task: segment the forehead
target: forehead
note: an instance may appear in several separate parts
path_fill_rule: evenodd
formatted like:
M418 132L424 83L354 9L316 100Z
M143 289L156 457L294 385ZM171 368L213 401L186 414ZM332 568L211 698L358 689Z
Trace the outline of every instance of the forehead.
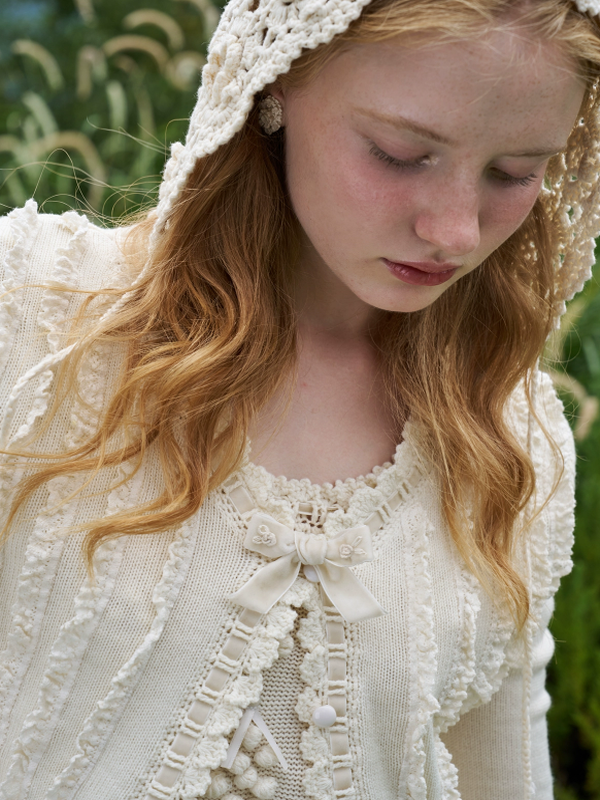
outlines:
M448 138L462 136L468 131L470 137L488 135L491 128L507 133L511 128L516 132L559 129L556 138L560 149L573 122L583 95L583 84L577 73L577 66L556 43L539 39L507 25L484 35L479 39L445 42L407 36L382 42L354 45L329 63L317 81L316 94L325 94L321 102L333 103L341 111L351 104L369 107L389 115L417 116L423 124L442 125Z

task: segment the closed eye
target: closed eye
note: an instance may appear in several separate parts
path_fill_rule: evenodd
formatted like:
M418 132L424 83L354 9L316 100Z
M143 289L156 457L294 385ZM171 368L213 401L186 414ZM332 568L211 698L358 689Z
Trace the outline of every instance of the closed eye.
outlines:
M497 169L492 169L491 173L496 181L509 186L519 185L520 186L528 186L536 180L538 176L534 173L523 177L516 177Z
M373 143L369 152L373 156L379 160L394 167L399 169L418 168L429 165L432 161L430 156L425 155L414 159L406 160L402 160L394 157L386 153Z
M404 160L396 158L390 155L373 143L371 143L370 154L379 160L397 169L416 169L428 166L432 163L433 159L427 155L408 160ZM498 169L494 168L490 170L493 179L506 186L529 186L537 179L537 175L533 173L529 175L521 177L516 177Z

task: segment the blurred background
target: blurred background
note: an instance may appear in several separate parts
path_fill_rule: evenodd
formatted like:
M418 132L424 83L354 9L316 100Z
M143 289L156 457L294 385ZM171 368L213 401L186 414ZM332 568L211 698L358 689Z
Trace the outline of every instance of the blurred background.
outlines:
M45 212L58 213L74 208L91 214L105 225L153 203L169 143L183 138L210 36L217 24L222 4L219 0L2 0L0 7L0 215L34 197ZM575 568L560 587L552 629L558 645L549 673L549 688L554 700L549 716L552 755L556 782L556 800L600 800L600 416L598 412L600 393L600 269L592 282L570 304L562 326L550 342L546 361L564 402L576 436L579 460Z

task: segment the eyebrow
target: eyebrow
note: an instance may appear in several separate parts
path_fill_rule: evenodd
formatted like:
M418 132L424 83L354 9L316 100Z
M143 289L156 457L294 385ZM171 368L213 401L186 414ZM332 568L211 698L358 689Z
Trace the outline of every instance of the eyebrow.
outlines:
M392 115L380 112L370 109L366 109L355 107L354 111L360 115L372 118L401 130L407 130L417 135L443 145L452 146L456 144L453 140L434 131L412 120L401 115ZM546 148L523 152L506 154L506 157L515 158L547 158L559 154L564 148L566 146L550 146Z

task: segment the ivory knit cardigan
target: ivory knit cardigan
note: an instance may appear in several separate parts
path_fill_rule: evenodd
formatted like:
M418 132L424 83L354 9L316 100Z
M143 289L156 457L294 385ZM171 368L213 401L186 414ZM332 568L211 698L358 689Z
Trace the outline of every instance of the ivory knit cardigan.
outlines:
M574 454L572 436L547 375L538 374L536 411L561 448L565 464L556 492L530 526L519 560L531 590L533 616L524 636L517 637L511 620L498 610L460 560L442 517L434 472L419 458L418 433L409 423L394 460L365 477L323 486L272 476L248 460L238 474L209 496L200 511L181 528L154 535L125 537L102 546L96 556L94 582L85 577L80 534L64 534L65 527L148 500L160 487L160 469L150 456L140 473L115 488L127 469L102 474L75 500L67 500L80 477L55 479L30 499L3 551L0 626L0 790L1 800L159 800L210 797L283 800L353 798L360 800L510 800L552 797L545 720L548 703L543 674L554 647L547 626L558 581L569 569L572 538ZM23 385L20 376L62 346L61 332L83 298L58 287L93 289L118 281L121 258L117 232L100 229L72 212L60 217L38 215L32 202L0 221L0 266L4 289L20 287L0 301L0 404L5 416L2 441L16 444L41 424L56 389L52 368ZM247 529L257 511L292 529L311 530L329 539L341 531L366 523L372 534L373 560L351 569L387 612L384 616L348 624L302 571L289 591L264 615L243 610L229 598L268 560L243 546ZM54 450L82 439L93 429L119 365L120 351L102 343L82 366L79 398L67 398L35 447ZM533 453L540 506L557 479L552 451L539 425L529 418L523 396L515 394L509 414L511 427ZM240 722L247 724L256 705L276 744L274 750L252 723L230 768L222 766ZM313 710L327 703L336 709L334 725L323 728L314 723ZM3 509L10 495L10 479L0 474ZM277 745L289 769L279 764Z

